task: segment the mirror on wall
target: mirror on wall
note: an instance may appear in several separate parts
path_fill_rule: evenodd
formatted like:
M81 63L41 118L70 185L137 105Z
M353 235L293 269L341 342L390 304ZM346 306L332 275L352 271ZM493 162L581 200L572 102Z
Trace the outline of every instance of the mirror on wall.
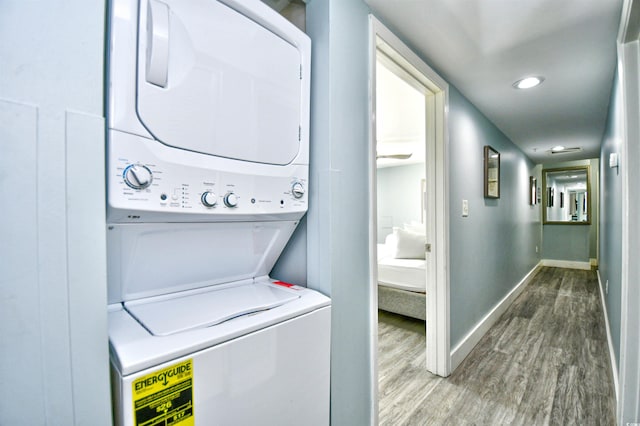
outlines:
M544 196L543 205L543 218L544 224L566 224L589 225L591 218L591 206L589 201L590 187L590 171L589 166L572 167L549 169L543 170L543 192Z
M484 148L484 198L500 198L500 153L491 147L487 145Z

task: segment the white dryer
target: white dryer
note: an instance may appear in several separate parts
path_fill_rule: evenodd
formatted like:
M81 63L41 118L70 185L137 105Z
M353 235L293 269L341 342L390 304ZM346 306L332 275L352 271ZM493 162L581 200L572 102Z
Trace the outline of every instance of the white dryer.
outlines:
M329 423L329 379L330 299L310 289L270 279L268 275L307 209L310 41L304 34L258 0L112 0L109 5L107 220L109 323L114 418L117 425L325 425Z

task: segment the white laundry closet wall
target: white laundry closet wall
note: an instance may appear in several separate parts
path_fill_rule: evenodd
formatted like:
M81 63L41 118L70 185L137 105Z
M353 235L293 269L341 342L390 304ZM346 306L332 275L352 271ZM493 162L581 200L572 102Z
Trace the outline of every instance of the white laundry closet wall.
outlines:
M0 342L0 425L111 425L106 301L103 77L104 67L105 3L70 0L64 2L29 2L5 1L0 3L0 130L0 194L2 198L0 230Z

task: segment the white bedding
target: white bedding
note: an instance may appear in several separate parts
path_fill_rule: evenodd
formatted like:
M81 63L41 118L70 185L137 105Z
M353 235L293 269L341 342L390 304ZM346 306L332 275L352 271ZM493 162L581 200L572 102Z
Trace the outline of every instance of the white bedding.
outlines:
M378 261L378 284L403 290L426 293L426 283L425 260L421 259L397 259L390 257L384 257Z
M394 228L393 233L386 236L385 243L377 245L378 257L378 285L418 293L426 293L426 274L424 250L426 240L424 234L418 234L404 229Z
M393 244L378 244L378 285L422 293L426 292L425 259L397 259L393 257L394 249Z

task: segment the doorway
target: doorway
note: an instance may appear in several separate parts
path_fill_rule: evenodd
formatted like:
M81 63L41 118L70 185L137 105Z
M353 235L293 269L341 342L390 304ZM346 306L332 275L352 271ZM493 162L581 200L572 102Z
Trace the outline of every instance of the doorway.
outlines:
M438 376L449 376L451 367L449 332L448 212L447 189L447 128L448 84L429 67L396 36L374 17L370 15L370 171L369 176L370 200L370 270L372 293L377 296L371 313L372 330L378 330L378 302L387 303L378 279L378 249L385 250L396 243L394 258L424 258L424 284L423 317L426 321L425 369ZM407 205L412 205L409 216L386 209L379 214L379 197L388 197L388 191L383 194L379 192L379 175L398 174L385 171L385 164L390 168L415 163L407 185L395 184L396 196L413 198ZM385 89L380 89L378 84L382 78L395 78L395 92L404 91L411 94L406 105L415 105L411 111L395 114L382 105ZM386 121L391 117L403 122L407 120L405 131L395 132L398 136L394 141L392 126ZM410 296L399 301L400 306L410 304L418 298ZM407 134L421 137L420 146L408 139ZM418 241L405 234L423 234L423 239ZM422 256L414 254L422 243ZM378 346L376 339L372 353L377 354ZM408 254L399 252L408 248L414 251ZM416 115L420 115L418 124L416 128ZM377 369L372 377L379 377ZM396 199L389 203L400 203ZM422 132L415 130L421 126Z

